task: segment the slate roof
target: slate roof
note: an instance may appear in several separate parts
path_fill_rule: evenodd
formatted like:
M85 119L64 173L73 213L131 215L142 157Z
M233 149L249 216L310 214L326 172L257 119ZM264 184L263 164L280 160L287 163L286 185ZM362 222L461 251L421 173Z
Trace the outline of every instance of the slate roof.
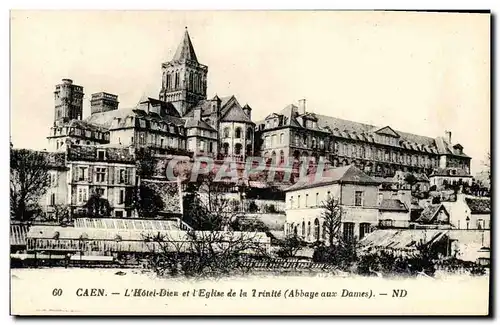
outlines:
M384 211L394 211L407 212L409 211L405 204L398 199L383 199L379 207L379 210Z
M457 144L454 145L450 143L443 137L438 137L434 140L436 140L436 145L440 154L454 155L459 156L466 157L470 157L463 153L459 153L458 147L462 147L461 145Z
M447 168L436 168L432 171L431 176L431 177L436 176L457 177L473 177L463 169L459 168L453 168L449 167ZM453 174L453 171L455 171L455 174Z
M491 202L489 198L465 198L466 203L470 209L472 214L490 214L491 212Z
M317 181L315 173L299 179L295 184L285 189L287 192L296 190L341 183L350 183L368 185L377 185L381 184L369 176L353 165L333 168L324 171L323 177L318 180Z
M108 146L82 145L71 144L67 149L67 157L68 161L99 161L98 156L98 150L105 150L105 162L117 162L135 164L135 157L130 151L128 147Z
M399 136L399 146L407 149L436 154L448 154L457 155L463 157L469 157L465 154L461 153L450 144L442 137L435 138L408 133L393 129L388 126L376 126L347 120L320 114L306 113L317 119L317 130L332 133L336 136L341 137L369 142L375 142L373 134L378 132L388 127ZM282 119L279 126L288 126L304 128L300 122L303 118L299 114L297 106L290 104L275 114L279 115ZM259 121L255 124L265 124L265 121Z
M193 61L197 63L199 63L198 62L188 31L186 27L186 29L183 38L177 49L173 58L173 61Z
M129 125L127 121L127 117L131 117L143 119L147 121L159 121L169 124L173 124L177 126L183 126L185 122L178 114L172 115L173 110L177 112L172 104L149 98L148 101L139 103L137 107L131 108L121 108L105 112L97 113L92 114L84 120L85 123L94 125L109 129L113 129L131 127L136 127L137 124ZM160 115L152 111L148 112L144 110L144 103L149 102L153 105L163 105L163 109L168 110L165 115Z
M195 119L190 117L185 119L186 120L185 124L185 128L196 128L205 129L211 131L216 131L214 128L204 121L202 120L197 120Z
M227 108L222 116L221 121L230 122L234 122L249 123L253 124L253 123L243 110L241 106L237 103L235 103Z

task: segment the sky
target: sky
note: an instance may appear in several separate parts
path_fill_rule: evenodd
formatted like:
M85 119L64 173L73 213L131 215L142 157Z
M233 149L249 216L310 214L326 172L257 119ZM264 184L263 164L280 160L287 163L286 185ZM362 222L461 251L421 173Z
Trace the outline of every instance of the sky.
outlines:
M471 168L473 174L482 169L482 162L490 148L490 16L485 14L347 11L338 12L330 11L190 11L11 11L11 139L15 147L43 149L48 146L46 138L54 117L54 87L65 77L84 87L84 117L89 116L90 94L104 91L119 95L120 108L133 107L144 93L157 99L161 80L161 63L171 60L187 26L199 61L208 66L208 97L235 95L241 105L250 104L254 122L305 97L308 111L375 125L431 137L442 136L446 130L452 131L452 141L463 145L465 153L472 157Z

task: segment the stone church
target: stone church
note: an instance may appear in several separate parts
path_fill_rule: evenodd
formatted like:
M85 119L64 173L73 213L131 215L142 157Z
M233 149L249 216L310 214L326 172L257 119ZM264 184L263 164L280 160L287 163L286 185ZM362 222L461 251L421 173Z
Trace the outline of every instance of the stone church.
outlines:
M354 165L370 175L384 177L393 177L398 171L415 173L430 176L434 173L454 175L461 174L470 175L470 157L465 154L461 145L452 142L451 132L446 132L445 136L433 138L400 131L388 125L376 126L345 120L319 114L307 109L305 99L268 115L263 121L252 122L252 108L247 104L242 106L234 96L220 97L216 95L207 98L207 85L208 67L199 62L187 29L172 59L161 65L162 77L158 98L142 97L135 106L127 108L119 107L118 96L104 92L91 94L91 115L84 118L82 114L84 93L83 87L75 84L69 79L64 79L55 89L55 115L48 139L51 151L65 151L69 143L84 145L106 145L136 148L149 147L158 155L208 156L219 159L229 158L235 161L243 161L249 156L262 156L281 164L286 164L290 159L309 158L313 164L321 158L333 166Z

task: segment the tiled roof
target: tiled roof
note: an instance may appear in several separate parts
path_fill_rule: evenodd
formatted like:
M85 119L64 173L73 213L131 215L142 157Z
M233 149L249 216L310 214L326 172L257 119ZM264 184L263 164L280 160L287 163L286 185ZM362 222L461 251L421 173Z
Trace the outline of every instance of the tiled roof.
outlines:
M285 191L291 191L308 188L311 188L339 183L350 183L370 185L378 185L379 183L369 176L353 165L333 168L324 171L323 176L317 181L315 173L314 173L300 179L293 185L285 189Z
M465 198L466 203L470 209L472 214L490 214L491 212L491 202L489 198Z
M105 150L105 160L103 161L110 162L135 163L135 158L133 154L128 147L118 147L87 145L79 145L73 144L67 148L67 157L68 161L99 161L98 156L98 150Z
M425 207L421 213L421 216L415 221L425 223L430 223L432 222L434 218L441 209L444 209L445 213L449 215L449 214L444 205L442 204L430 204Z
M407 212L409 211L405 204L398 199L383 199L380 205L379 210L386 211L396 211Z

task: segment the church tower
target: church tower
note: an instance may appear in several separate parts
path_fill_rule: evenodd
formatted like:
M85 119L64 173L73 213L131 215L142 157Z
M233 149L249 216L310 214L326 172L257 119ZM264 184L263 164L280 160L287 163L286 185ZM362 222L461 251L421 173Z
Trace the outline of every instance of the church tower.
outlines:
M208 67L199 63L196 56L189 34L186 28L183 39L179 45L175 54L172 60L162 64L162 84L159 96L160 100L172 103L183 117L188 109L199 101L206 99L207 79Z

